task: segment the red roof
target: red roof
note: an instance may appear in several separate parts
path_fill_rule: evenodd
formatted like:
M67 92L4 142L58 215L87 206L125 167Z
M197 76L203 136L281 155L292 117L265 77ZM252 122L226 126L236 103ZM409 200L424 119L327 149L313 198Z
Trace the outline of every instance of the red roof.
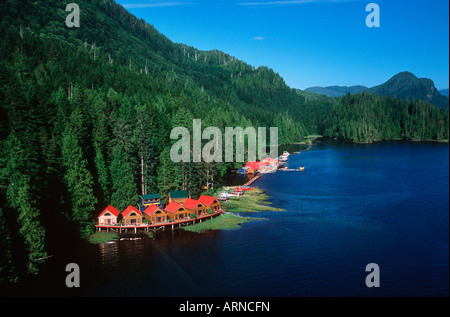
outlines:
M172 202L168 204L164 210L169 212L171 213L175 213L181 206L181 204L174 202Z
M201 195L198 200L205 205L209 205L208 206L212 204L216 198L214 197L203 195Z
M244 166L252 168L254 170L255 170L264 165L265 164L261 162L252 161L248 162L246 162L248 163Z
M142 214L139 210L134 207L134 206L131 205L126 209L122 212L123 219L124 218L131 212L135 212L141 216L142 216Z
M190 198L186 200L183 204L184 207L190 209L194 209L199 205L200 201L198 200L190 199Z
M156 210L161 209L156 205L151 205L145 209L144 213L145 213L149 216L151 216Z
M98 217L101 217L105 212L109 212L113 214L114 216L118 217L120 213L121 212L114 207L110 205L102 211Z

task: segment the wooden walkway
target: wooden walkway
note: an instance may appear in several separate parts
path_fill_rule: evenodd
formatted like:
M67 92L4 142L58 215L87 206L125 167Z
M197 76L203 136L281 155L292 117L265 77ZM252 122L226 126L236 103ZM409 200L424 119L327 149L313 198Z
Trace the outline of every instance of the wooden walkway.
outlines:
M195 218L188 219L184 219L179 221L169 222L156 223L152 224L148 223L144 223L135 225L124 225L120 224L116 225L112 225L96 224L95 227L98 228L98 231L102 231L102 229L106 229L107 231L112 230L118 230L120 234L124 229L126 233L130 229L137 233L138 229L142 229L148 232L149 230L154 231L160 229L164 229L169 226L173 231L177 227L179 228L184 225L184 226L197 223L195 221L202 222L202 220L207 220L219 215L226 211L225 209L221 209L213 214L209 214Z
M262 175L260 174L257 175L252 178L246 183L242 186L248 186L250 185L255 181Z

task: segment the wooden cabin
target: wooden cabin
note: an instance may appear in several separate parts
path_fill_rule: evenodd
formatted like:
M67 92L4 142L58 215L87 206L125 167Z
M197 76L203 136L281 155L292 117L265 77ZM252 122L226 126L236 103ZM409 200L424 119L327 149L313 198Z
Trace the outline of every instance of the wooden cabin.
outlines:
M162 223L167 221L168 220L167 213L159 207L156 205L149 205L151 206L147 207L145 211L144 210L145 219L149 220L152 223Z
M148 207L152 205L156 205L161 208L163 203L163 200L162 202L159 194L150 194L148 195L140 195L139 198L139 203L138 205L139 211L144 212L147 208Z
M102 211L98 217L98 224L103 225L115 225L118 223L118 219L120 215L120 211L118 210L114 207L110 205Z
M191 199L187 199L183 204L183 208L184 207L188 210L189 214L194 214L197 216L199 216L206 215L208 207L206 206L198 200Z
M133 206L131 205L126 209L122 212L122 214L123 224L128 225L135 225L142 224L142 213L137 209Z
M220 202L216 198L211 196L201 195L198 200L214 213L220 210L221 209Z
M190 214L188 210L180 204L176 202L172 202L168 204L164 210L169 218L173 219L175 221L183 220L188 218L189 214Z
M181 190L179 191L170 191L169 194L169 198L168 196L169 203L174 202L178 202L176 203L183 204L188 198L188 194L186 190Z

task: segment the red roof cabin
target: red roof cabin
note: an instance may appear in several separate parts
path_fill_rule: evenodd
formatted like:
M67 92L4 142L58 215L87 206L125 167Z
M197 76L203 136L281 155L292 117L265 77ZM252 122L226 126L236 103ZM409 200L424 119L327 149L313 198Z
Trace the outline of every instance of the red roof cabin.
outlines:
M211 196L201 195L198 200L214 213L220 210L221 209L220 204L220 203L216 198Z
M162 223L167 221L167 213L156 205L149 205L144 212L145 215L145 219L149 220L152 223Z
M142 213L137 209L134 206L130 205L129 207L122 212L123 222L123 224L127 225L131 225L142 224Z
M102 211L98 217L98 223L101 225L113 225L117 224L120 213L116 208L110 205Z
M176 221L179 220L187 219L189 214L188 210L180 204L176 202L170 202L166 207L164 210L167 214L168 217Z
M188 210L189 214L195 214L193 215L199 216L206 215L208 207L198 200L188 198L183 204L183 208L184 207Z

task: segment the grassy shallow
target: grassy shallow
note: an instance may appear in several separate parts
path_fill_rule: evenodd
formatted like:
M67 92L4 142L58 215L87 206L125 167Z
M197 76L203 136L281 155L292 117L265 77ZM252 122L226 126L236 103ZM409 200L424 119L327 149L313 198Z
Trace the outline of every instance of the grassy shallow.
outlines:
M267 202L268 195L264 193L264 191L256 187L255 186L253 191L247 191L241 198L232 198L227 201L221 203L224 208L229 212L235 213L248 212L273 211L285 211L282 209L271 206L271 202ZM237 229L242 224L249 221L260 220L267 220L264 218L243 217L235 214L225 213L218 217L198 223L194 225L184 227L183 229L188 231L201 233L210 230L228 230ZM224 188L215 193L216 194L228 189Z
M113 232L105 232L101 231L103 232L97 232L89 236L88 241L92 244L98 244L105 243L113 241L118 240L119 236L117 233Z
M253 191L246 191L242 197L238 198L232 198L227 201L223 202L222 201L222 205L227 211L236 213L243 212L249 212L272 211L284 211L284 209L274 207L267 200L269 196L266 194L264 194L264 191L256 187L255 186Z
M183 229L187 231L201 233L210 230L231 230L239 228L241 224L255 219L256 218L244 217L228 213L224 213L219 216L215 218L198 223L194 225L183 227Z

